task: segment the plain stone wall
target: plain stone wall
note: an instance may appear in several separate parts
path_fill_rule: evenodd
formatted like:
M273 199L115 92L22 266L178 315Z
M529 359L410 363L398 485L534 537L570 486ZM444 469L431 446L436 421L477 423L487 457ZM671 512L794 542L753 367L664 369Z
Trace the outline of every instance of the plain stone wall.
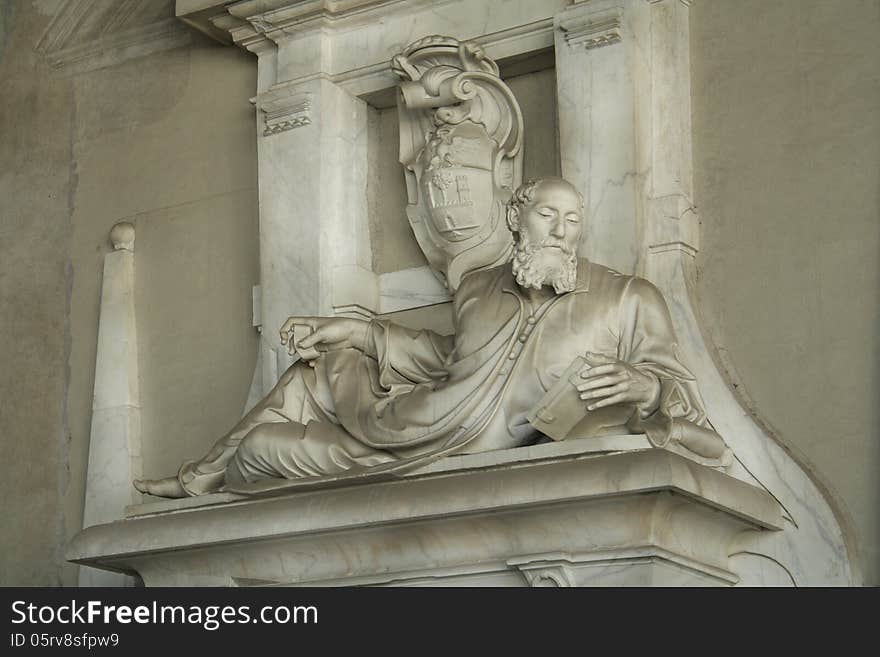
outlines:
M62 500L73 478L82 481L85 473L69 471L68 456L71 439L66 403L69 373L69 350L71 199L75 185L75 169L72 164L73 82L54 79L33 48L49 18L34 13L26 3L0 3L0 451L4 463L0 480L0 516L4 525L0 535L0 584L55 585L72 582L62 578L62 547L66 533Z
M880 584L880 293L880 11L877 0L699 0L691 10L695 193L702 220L699 290L706 328L747 407L793 452L805 458L853 521L866 583Z
M0 8L0 334L0 446L5 464L0 482L0 504L4 527L0 540L0 585L75 585L77 568L63 563L64 545L80 529L88 448L103 256L109 249L108 232L117 220L136 224L136 295L145 473L155 475L174 473L182 458L193 457L242 414L256 359L258 334L251 325L251 286L258 282L258 221L254 111L248 100L257 88L254 57L236 48L225 48L194 32L192 45L68 78L52 70L34 48L57 5L44 2L2 2Z

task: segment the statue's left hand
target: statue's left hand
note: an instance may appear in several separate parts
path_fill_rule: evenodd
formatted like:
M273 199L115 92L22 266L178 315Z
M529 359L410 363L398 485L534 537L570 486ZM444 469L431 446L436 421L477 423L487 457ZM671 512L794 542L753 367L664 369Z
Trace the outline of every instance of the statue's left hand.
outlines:
M653 412L657 407L660 389L659 380L651 374L643 372L623 361L597 353L587 352L588 365L581 370L580 377L584 381L576 386L582 399L588 401L588 411L620 403L633 403L645 413Z

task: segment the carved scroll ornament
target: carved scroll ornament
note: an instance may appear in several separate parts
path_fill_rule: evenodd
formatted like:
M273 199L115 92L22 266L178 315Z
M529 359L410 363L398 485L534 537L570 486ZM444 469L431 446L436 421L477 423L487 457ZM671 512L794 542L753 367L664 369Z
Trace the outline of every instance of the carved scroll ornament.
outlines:
M400 122L400 161L404 165L408 195L407 215L418 242L429 263L451 292L455 291L465 273L500 265L508 259L512 249L512 237L505 223L505 204L522 179L522 115L516 99L498 74L498 67L477 44L439 36L431 36L413 43L392 60L392 68L402 80L398 102Z

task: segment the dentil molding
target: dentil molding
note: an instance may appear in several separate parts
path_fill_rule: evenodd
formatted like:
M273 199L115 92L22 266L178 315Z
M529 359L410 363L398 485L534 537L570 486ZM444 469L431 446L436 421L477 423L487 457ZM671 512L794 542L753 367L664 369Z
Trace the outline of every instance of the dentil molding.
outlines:
M573 16L560 21L560 28L563 32L566 43L571 47L578 47L582 46L587 49L592 49L617 43L622 40L621 29L623 10L622 6L613 6L583 15Z
M263 115L264 126L262 132L263 136L271 136L289 130L309 125L312 121L312 98L310 93L293 93L286 89L280 89L251 99Z

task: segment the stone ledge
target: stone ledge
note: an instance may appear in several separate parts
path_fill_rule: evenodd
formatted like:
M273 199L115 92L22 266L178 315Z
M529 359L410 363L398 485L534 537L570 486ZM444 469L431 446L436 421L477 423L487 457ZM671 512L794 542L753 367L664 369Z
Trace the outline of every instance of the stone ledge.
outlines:
M399 474L382 473L377 475L366 472L357 477L344 479L328 477L306 486L299 481L267 480L251 486L250 494L243 494L224 492L178 499L153 501L127 506L126 517L134 517L229 503L235 501L252 499L256 496L289 494L294 487L298 491L333 488L385 481L397 481L453 471L478 470L524 463L578 457L592 457L614 453L652 449L646 436L629 434L576 439L473 454L465 454L448 456L415 470Z
M95 567L140 574L148 585L357 584L574 584L731 584L738 580L727 568L728 545L741 532L778 530L782 522L777 503L765 491L662 450L648 450L584 458L571 456L496 465L489 468L415 474L403 479L342 488L290 493L270 498L245 498L135 517L86 529L73 539L66 554L70 561Z

